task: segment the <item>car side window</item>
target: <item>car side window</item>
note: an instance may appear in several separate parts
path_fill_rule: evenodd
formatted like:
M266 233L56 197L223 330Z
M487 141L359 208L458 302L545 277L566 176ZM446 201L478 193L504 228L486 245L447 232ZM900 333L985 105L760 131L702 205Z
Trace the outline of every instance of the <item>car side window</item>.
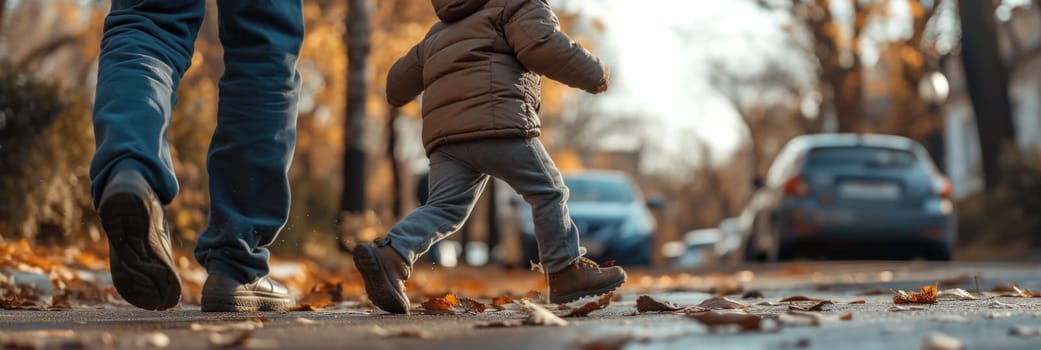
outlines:
M791 172L791 168L794 166L793 163L801 149L800 143L796 141L792 141L783 149L775 159L767 173L766 185L769 187L779 187L785 181L787 174Z

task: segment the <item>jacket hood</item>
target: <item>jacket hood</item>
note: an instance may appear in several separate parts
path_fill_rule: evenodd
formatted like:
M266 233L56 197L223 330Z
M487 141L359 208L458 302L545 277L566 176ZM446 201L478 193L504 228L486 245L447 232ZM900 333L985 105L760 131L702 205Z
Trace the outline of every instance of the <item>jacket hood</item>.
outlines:
M433 7L437 15L442 22L448 23L460 20L472 14L485 5L490 0L432 0Z

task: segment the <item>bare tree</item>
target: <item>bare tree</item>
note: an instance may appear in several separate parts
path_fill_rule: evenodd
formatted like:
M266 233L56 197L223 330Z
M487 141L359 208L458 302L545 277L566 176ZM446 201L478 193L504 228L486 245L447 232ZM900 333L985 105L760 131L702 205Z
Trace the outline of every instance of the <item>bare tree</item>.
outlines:
M984 178L986 188L991 188L1000 182L1001 172L998 160L1004 146L1013 143L1015 139L1009 94L1009 70L1005 65L998 45L994 3L990 0L959 0L959 11L962 23L962 57L966 80L976 119L981 149Z

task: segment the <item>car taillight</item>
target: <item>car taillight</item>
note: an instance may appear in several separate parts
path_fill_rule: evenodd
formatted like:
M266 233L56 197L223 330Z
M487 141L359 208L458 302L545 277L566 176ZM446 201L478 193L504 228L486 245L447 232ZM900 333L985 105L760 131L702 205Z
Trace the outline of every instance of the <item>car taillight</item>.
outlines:
M788 196L797 197L801 197L805 196L809 193L809 189L807 184L804 178L801 175L791 178L784 183L784 194Z
M934 185L935 193L944 198L951 198L952 192L952 186L950 181L946 179L941 178L935 181L934 180Z

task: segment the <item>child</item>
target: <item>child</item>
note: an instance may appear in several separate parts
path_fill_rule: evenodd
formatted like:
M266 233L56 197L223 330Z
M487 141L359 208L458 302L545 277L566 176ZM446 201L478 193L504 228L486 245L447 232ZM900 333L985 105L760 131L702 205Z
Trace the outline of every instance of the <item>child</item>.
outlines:
M608 87L607 70L599 60L560 31L558 21L546 0L433 0L433 6L440 21L432 27L425 38L394 64L387 78L387 99L394 106L404 106L423 92L423 140L430 162L428 203L411 212L375 244L361 244L355 249L354 261L363 278L369 298L381 309L394 313L409 313L409 302L403 284L412 271L412 264L436 242L457 231L469 215L491 175L505 181L531 204L542 269L547 275L550 303L564 303L613 291L627 279L621 267L600 268L595 262L583 257L585 250L579 246L579 233L569 216L567 207L568 191L557 169L539 140L540 74L594 94L606 91Z

